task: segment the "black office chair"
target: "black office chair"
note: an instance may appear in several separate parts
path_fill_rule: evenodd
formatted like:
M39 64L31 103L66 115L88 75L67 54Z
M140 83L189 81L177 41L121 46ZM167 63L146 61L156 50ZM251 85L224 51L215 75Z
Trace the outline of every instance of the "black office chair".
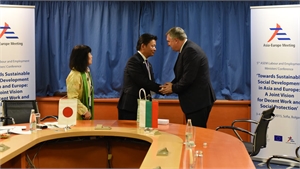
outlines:
M295 150L295 155L296 155L295 157L291 156L283 155L274 155L267 160L266 164L268 168L269 169L271 169L270 162L271 164L271 160L275 158L280 159L291 160L289 161L298 162L296 163L300 164L300 157L298 152L300 148L300 146L298 146Z
M31 109L34 109L36 113L39 112L38 109L37 104L35 100L3 100L2 103L4 118L5 118L3 124L4 125L16 124L23 123L28 123L31 111Z
M260 150L261 149L266 147L267 141L267 131L269 123L275 116L273 112L274 112L275 107L274 107L267 110L263 111L261 117L259 121L251 120L245 120L243 119L239 120L235 120L233 121L231 126L220 126L216 128L216 130L223 129L229 129L233 130L235 134L244 144L250 156L254 156L258 154ZM251 132L242 128L234 126L236 122L246 122L253 123L257 125L254 133ZM252 142L248 142L243 140L240 136L237 131L239 131L250 135L254 137L253 138Z
M38 106L36 100L4 100L2 101L3 115L5 116L0 119L3 120L3 125L17 124L22 123L29 123L29 119L31 112L32 109L36 110L35 111L35 113L39 113L39 111ZM43 118L41 118L41 122L42 121L48 118L53 118L57 120L57 117L55 116L47 116Z

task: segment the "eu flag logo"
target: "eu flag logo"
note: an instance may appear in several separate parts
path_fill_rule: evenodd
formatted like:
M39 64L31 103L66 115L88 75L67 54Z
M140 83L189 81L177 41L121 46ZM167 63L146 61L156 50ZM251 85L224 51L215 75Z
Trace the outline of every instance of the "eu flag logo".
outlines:
M274 141L277 141L282 142L283 138L282 136L278 135L274 135Z

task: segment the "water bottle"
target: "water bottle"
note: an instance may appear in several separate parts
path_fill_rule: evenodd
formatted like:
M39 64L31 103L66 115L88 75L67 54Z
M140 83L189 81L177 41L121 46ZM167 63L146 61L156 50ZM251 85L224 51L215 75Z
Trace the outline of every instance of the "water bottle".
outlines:
M195 166L198 167L196 168L203 169L203 152L201 151L196 151L196 153L197 161L196 161L198 165L199 166Z
M188 119L186 126L185 139L185 144L189 147L195 147L195 140L194 140L195 138L194 127L193 127L191 119Z
M30 130L32 133L37 131L37 126L36 117L35 110L33 109L31 109L30 119L29 120L30 126Z
M36 124L39 125L40 123L40 117L41 117L40 113L36 113L35 116L36 114Z
M190 154L189 157L190 155L190 165L189 169L203 169L203 154L201 150L196 150L194 154ZM189 148L190 152L192 152L191 150L194 148Z

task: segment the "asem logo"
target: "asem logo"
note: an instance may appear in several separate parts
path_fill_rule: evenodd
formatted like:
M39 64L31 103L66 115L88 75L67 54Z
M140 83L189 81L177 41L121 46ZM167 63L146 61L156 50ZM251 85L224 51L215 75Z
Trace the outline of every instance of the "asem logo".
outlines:
M288 138L288 139L286 143L294 143L295 142L291 136L289 137Z
M274 141L277 141L282 142L283 138L282 140L283 137L279 135L274 135Z
M287 34L283 32L279 33L280 30L282 30L281 26L278 24L276 24L276 28L270 28L270 30L274 30L274 32L270 39L267 41L269 42L273 40L273 39L276 35L281 36L276 39L280 40L292 40L289 38L283 38L282 36L286 35Z
M6 39L18 39L18 35L17 37L14 32L9 29L11 29L9 25L5 22L5 25L4 26L0 26L0 33L1 31L0 36L0 40L5 33Z

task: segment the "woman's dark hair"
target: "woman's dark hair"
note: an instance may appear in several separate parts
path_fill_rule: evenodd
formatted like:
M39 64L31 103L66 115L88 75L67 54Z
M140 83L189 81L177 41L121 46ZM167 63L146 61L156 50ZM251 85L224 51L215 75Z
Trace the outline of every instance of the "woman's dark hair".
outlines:
M91 51L91 48L89 46L83 45L76 45L72 50L70 57L69 63L69 67L70 69L74 69L80 72L85 72L87 70L88 62L88 55Z
M136 50L140 50L141 49L141 45L144 44L144 45L148 45L150 41L155 40L157 40L157 36L152 35L147 33L143 34L139 37L137 44L136 49Z

